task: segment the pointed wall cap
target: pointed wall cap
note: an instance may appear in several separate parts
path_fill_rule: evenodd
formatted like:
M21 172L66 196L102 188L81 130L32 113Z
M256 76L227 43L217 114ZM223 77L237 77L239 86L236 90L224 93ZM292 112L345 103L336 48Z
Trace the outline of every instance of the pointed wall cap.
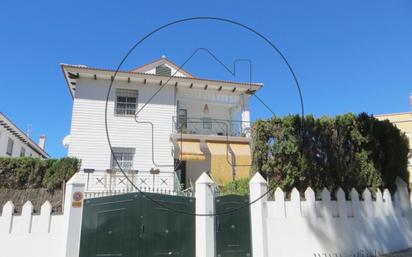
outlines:
M400 177L396 177L396 178L395 182L397 187L407 187L407 183L402 179Z
M311 187L309 187L305 190L305 194L304 192L306 200L309 199L315 199L315 193Z
M6 204L3 205L3 210L7 208L10 208L14 209L15 207L15 206L12 201L7 201Z
M362 195L364 198L367 197L371 197L371 193L369 189L367 188L365 188L365 189L362 194Z
M266 184L266 180L263 177L259 172L256 172L256 173L252 178L249 183L250 184Z
M206 172L205 172L197 179L196 184L214 184L214 182Z
M70 185L83 186L84 188L85 184L84 186L84 180L80 174L81 173L77 172L67 181L66 185Z
M324 202L325 200L330 201L331 197L330 191L326 188L324 187L322 191L321 192L321 197Z
M32 208L33 206L32 202L29 200L27 201L26 201L22 208L24 209L25 208Z
M31 201L26 201L22 208L22 213L29 214L31 214L33 211L34 206L33 205Z
M346 195L344 191L340 186L336 192L336 197L339 201L340 200L346 201Z
M52 211L52 206L50 202L46 200L41 207L41 213L45 211L50 212Z

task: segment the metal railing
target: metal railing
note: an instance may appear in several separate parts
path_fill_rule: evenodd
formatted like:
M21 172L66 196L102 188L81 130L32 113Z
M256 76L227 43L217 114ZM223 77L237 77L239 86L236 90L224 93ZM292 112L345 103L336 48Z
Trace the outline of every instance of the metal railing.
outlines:
M183 119L173 116L173 133L192 134L208 135L225 136L250 137L251 133L251 125L252 125L250 121L232 120L219 119L205 118L198 118L190 117Z
M157 174L153 174L148 171L143 172L139 171L127 171L126 173L128 177L132 182L131 184L126 177L121 172L113 170L95 170L85 169L76 174L76 182L83 183L85 184L85 198L91 198L137 192L141 191L145 192L175 195L190 196L188 192L182 191L176 173L172 172L161 172Z

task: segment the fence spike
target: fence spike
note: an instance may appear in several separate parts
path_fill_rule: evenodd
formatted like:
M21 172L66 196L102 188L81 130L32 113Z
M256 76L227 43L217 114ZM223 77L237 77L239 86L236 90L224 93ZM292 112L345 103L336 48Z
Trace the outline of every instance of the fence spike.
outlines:
M301 201L299 191L295 188L293 188L291 193L290 206L291 208L290 213L286 213L287 216L294 217L300 217L301 215Z
M361 206L359 196L359 194L355 188L352 188L351 193L350 191L351 201L352 205L351 203L352 209L351 207L353 217L359 217L361 214Z
M378 188L376 192L375 210L375 215L378 217L383 217L384 215L384 207L382 191Z
M323 206L322 205L321 213L323 218L329 218L333 216L332 209L331 196L330 192L327 188L323 188L323 189L321 193L322 202Z
M50 222L51 218L52 206L50 202L49 201L45 201L41 207L40 216L40 227L39 225L40 232L45 233L49 233L50 229Z
M305 191L305 208L303 208L303 215L306 217L311 217L313 218L317 216L316 211L316 202L315 193L311 187L308 187Z
M21 213L23 223L21 227L23 233L30 233L31 231L32 219L33 209L34 207L30 200L28 201L23 205L22 210L22 215Z
M394 214L394 208L392 199L390 191L388 189L384 189L383 195L385 210L385 215L388 216L393 216Z
M283 190L279 187L277 188L276 189L274 195L275 193L275 201L282 200L280 201L284 201L284 197L285 197Z
M338 216L341 218L347 218L348 216L347 206L346 199L346 195L342 188L339 187L336 193L337 202L338 210Z
M10 201L9 201L3 206L2 210L2 214L1 219L2 217L2 221L0 224L0 233L4 233L8 234L11 233L12 223L13 215L15 207L13 203Z
M284 193L282 189L278 187L275 191L275 201L274 203L275 207L275 211L274 215L277 217L284 218L286 217L285 202L285 197Z
M364 215L368 217L373 217L373 205L372 200L371 193L367 187L363 192L362 197L363 195L363 207Z

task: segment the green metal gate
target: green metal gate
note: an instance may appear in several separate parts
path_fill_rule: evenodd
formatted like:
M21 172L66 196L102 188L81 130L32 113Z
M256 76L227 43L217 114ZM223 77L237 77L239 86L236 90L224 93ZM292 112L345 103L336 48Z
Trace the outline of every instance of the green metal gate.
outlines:
M177 210L189 213L195 213L195 199L191 197L176 196L150 193L133 193L90 199L86 199L84 205L80 249L80 257L140 257L169 256L182 257L195 256L195 217L177 213L171 210ZM158 204L148 199L145 195L159 203Z
M251 239L250 216L250 208L246 206L249 202L248 197L235 195L226 195L224 196L219 196L215 197L215 210L217 214L221 213L224 215L218 215L215 217L216 239L216 257L251 257ZM236 209L240 209L229 214L223 214L234 210Z

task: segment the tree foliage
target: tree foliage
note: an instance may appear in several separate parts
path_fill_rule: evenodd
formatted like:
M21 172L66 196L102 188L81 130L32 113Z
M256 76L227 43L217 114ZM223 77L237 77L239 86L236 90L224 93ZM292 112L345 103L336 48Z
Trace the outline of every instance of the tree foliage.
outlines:
M341 116L315 118L309 115L302 119L297 115L290 115L282 118L276 117L266 120L259 120L254 124L252 154L252 172L261 172L270 182L272 186L278 186L285 190L290 190L295 187L302 192L309 186L318 191L325 187L334 192L339 186L348 191L354 188L360 192L367 188L374 190L378 188L388 188L392 191L396 189L395 180L397 176L409 182L409 175L407 167L409 148L407 139L403 133L388 121L381 121L364 113L357 115L349 113Z
M0 188L7 189L28 189L41 188L54 189L61 188L62 182L67 181L73 174L79 170L80 162L77 158L73 158L51 159L43 160L36 158L25 157L21 158L0 158Z

